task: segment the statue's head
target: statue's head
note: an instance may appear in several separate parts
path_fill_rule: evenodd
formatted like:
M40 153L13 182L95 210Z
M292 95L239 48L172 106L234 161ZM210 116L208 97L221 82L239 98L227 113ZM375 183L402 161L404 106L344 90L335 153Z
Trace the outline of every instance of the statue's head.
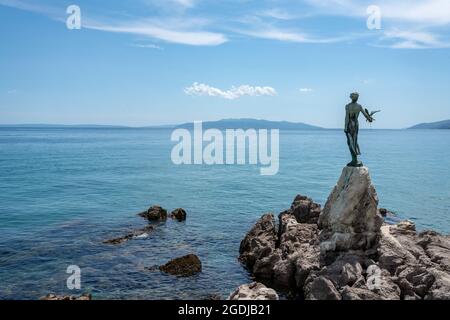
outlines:
M359 93L355 92L350 94L350 99L351 97L352 102L354 102L354 103L358 101L359 97Z

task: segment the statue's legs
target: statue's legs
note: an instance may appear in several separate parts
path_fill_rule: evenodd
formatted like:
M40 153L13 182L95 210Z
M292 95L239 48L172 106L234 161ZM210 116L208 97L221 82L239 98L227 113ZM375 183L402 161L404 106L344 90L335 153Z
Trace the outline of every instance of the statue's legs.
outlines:
M352 157L352 161L351 162L347 164L347 166L352 167L359 167L363 166L362 162L358 160L359 148L356 141L355 142L355 137L350 133L346 133L347 139L347 143Z

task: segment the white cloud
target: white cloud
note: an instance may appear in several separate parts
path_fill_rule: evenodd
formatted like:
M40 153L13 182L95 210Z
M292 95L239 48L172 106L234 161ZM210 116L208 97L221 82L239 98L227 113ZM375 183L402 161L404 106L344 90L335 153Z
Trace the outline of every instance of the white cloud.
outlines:
M366 9L369 5L376 4L381 10L381 18L384 25L388 25L391 30L381 34L381 47L388 47L398 49L448 48L450 44L450 39L443 40L444 36L443 30L438 28L447 27L450 25L450 0L379 0L375 3L371 0L304 0L307 2L321 14L328 15L335 15L360 18L367 18Z
M315 91L311 88L303 87L305 88L300 88L300 89L299 91L303 93L309 93Z
M150 49L163 50L163 47L159 46L155 44L132 44L131 46L138 48L146 48Z
M276 89L266 86L262 87L258 86L242 85L238 87L233 87L228 90L223 90L208 85L195 82L193 85L184 89L184 92L189 95L196 96L203 96L220 97L225 99L232 100L245 96L273 96L277 95Z
M396 49L414 49L437 48L446 48L450 47L450 43L441 41L438 36L434 34L429 32L419 31L409 31L392 30L384 32L385 39L394 41L389 46Z
M183 28L165 28L153 23L150 21L110 24L96 21L87 24L83 24L84 28L102 31L120 33L126 33L148 37L161 40L172 43L199 46L213 46L222 44L228 41L227 37L221 33L217 33L204 31L195 31L197 30L188 31Z
M450 1L446 0L379 0L375 2L372 0L304 0L311 6L317 9L320 14L326 14L350 16L356 16L367 17L366 10L369 5L377 5L381 10L382 18L400 20L421 23L426 23L430 25L441 24L446 24L450 23Z
M334 43L352 39L358 37L355 35L351 35L343 37L336 37L324 38L314 37L310 35L296 31L270 27L270 26L266 28L261 26L256 30L236 30L236 32L257 38L289 42L304 43Z
M286 10L278 8L274 8L272 9L265 10L259 13L260 16L268 17L280 20L289 20L294 19L297 17Z

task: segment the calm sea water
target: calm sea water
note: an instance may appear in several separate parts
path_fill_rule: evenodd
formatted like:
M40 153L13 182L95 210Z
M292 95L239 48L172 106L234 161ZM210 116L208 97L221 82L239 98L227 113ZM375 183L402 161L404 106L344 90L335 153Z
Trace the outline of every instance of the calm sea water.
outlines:
M258 166L175 166L171 161L170 130L134 129L40 129L2 128L0 136L0 298L35 299L48 293L71 294L90 292L97 298L132 299L201 299L210 294L220 294L225 297L240 284L250 281L249 276L237 261L239 242L258 217L269 211L277 213L288 207L297 193L306 194L323 205L349 157L344 135L342 131L300 131L282 132L280 140L280 170L277 176L260 176ZM361 133L362 160L369 168L380 199L380 206L391 209L401 218L414 220L420 229L430 228L446 233L450 233L450 131L367 130ZM135 215L155 203L169 209L184 207L189 214L186 223L167 222L156 225L156 231L147 239L131 241L119 246L103 245L102 240L118 236L147 223ZM177 278L146 269L187 253L197 253L203 262L203 273L189 278ZM66 287L66 267L77 264L82 270L82 290L71 292Z

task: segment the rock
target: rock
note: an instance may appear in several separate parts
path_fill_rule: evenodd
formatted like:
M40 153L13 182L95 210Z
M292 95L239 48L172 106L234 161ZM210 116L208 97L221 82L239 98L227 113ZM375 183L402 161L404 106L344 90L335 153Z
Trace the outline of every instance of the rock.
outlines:
M241 242L239 251L240 253L240 261L245 264L250 271L254 271L254 266L258 261L257 269L260 269L264 270L264 265L269 265L267 273L272 269L272 262L268 261L263 261L264 259L271 260L271 256L275 251L275 247L277 240L277 233L274 216L271 214L265 214L259 219L251 230ZM271 274L266 276L271 278ZM266 274L266 271L261 272Z
M222 296L219 294L207 294L204 298L203 300L217 301L222 300Z
M60 296L52 294L49 294L44 297L43 297L39 300L56 301L76 301L74 300L83 301L87 301L92 300L92 298L91 294L84 294L80 296Z
M174 259L170 261L164 265L159 267L160 270L166 273L182 277L186 277L194 275L202 271L202 265L200 260L197 256L193 254L188 255Z
M367 268L367 279L366 284L368 289L378 295L380 300L400 300L400 296L401 292L399 287L395 283L391 277L390 273L386 270L381 270L378 265L373 264Z
M305 287L305 300L341 300L342 297L335 287L332 281L322 276L317 277L311 276L307 279Z
M342 254L331 264L323 267L318 273L320 275L332 281L337 289L342 288L346 286L352 286L363 277L363 267L368 263L365 259L367 258L352 254Z
M435 281L434 274L430 273L428 269L420 265L416 264L417 265L404 265L398 268L397 273L397 281L402 290L403 294L409 296L416 295L422 298L426 295L431 287Z
M319 262L318 229L317 225L298 223L294 215L287 211L279 214L279 233L277 231L273 215L269 214L264 215L254 226L241 243L240 250L240 259L247 267L257 279L266 280L270 280L274 286L278 287L293 288L297 286L301 286L311 270L315 270L319 268Z
M242 285L238 288L229 296L228 300L280 300L275 290L268 288L264 285L260 283L254 282L254 283Z
M104 244L112 244L114 245L121 244L130 240L135 239L146 237L154 230L153 226L146 226L146 227L142 229L136 230L126 235L121 237L103 241Z
M281 231L277 251L280 258L274 266L274 277L273 281L275 285L287 287L302 287L311 270L319 270L319 256L318 235L319 231L317 225L298 223L295 217L290 214L283 213L279 215L280 223L280 227Z
M434 276L435 280L429 291L425 297L426 300L450 300L450 274L436 269L430 269L430 273Z
M364 167L345 167L337 184L331 193L319 218L319 225L322 229L320 237L321 241L321 250L324 254L330 251L339 251L358 250L367 251L376 248L380 235L380 228L383 222L383 219L377 210L378 200L377 194L371 182L368 168Z
M398 226L382 225L381 232L380 245L378 249L378 258L380 267L389 270L391 274L395 274L398 267L404 264L412 264L416 263L416 257L426 253L415 242L415 237L414 233L410 235L408 230L405 230Z
M138 215L150 221L166 220L167 218L167 210L157 205L150 207L148 210L141 213Z
M185 210L181 208L178 208L171 212L171 218L174 219L175 219L181 222L186 220L186 217L187 215Z
M290 210L290 214L291 212L299 223L317 224L321 211L321 206L313 202L313 200L305 196L297 195L292 204Z
M384 208L379 208L378 210L379 214L383 217L387 217L388 213L388 210Z
M443 236L436 232L430 231L426 231L419 234L418 238L418 243L425 251L427 255L432 262L438 264L444 271L450 272L450 236Z
M341 293L342 297L342 300L380 300L380 296L366 288L361 288L345 286Z
M402 221L397 224L397 228L401 230L408 231L416 231L416 227L414 223L412 221L406 220L407 221Z

